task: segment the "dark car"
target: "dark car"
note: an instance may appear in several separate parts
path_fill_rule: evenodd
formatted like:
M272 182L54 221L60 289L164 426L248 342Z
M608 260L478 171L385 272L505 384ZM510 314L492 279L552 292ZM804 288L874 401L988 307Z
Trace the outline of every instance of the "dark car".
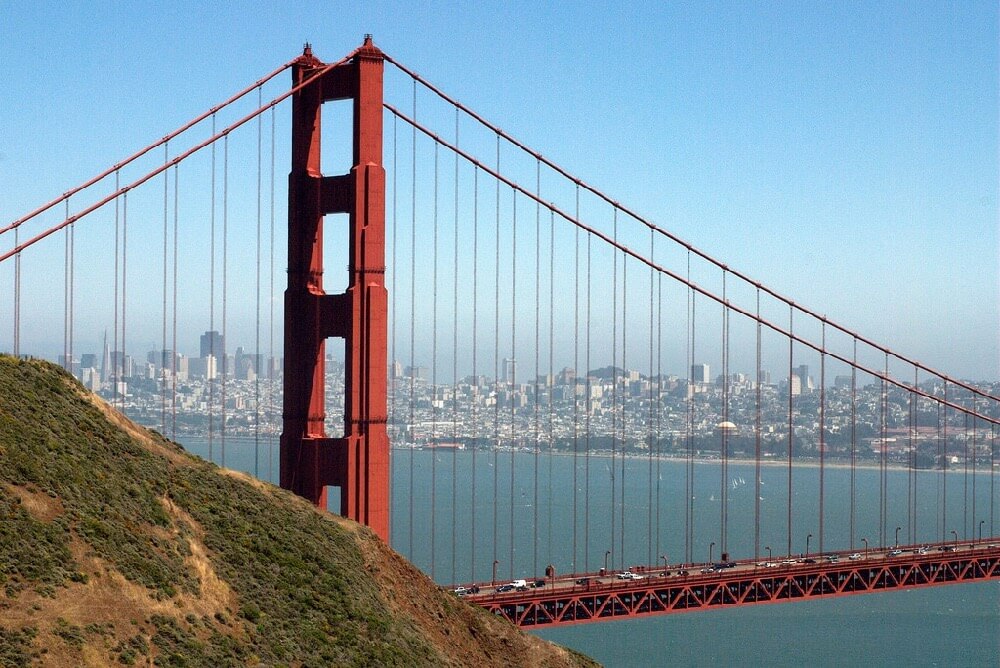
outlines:
M496 593L504 593L509 592L514 590L514 586L511 584L506 584L496 587Z
M578 585L588 585L590 582L590 578L584 577L585 578L579 578L574 582Z

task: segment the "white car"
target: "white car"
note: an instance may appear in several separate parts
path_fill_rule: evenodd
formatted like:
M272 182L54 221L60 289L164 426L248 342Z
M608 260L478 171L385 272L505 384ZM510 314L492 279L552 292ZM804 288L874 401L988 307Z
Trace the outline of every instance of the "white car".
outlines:
M643 577L629 571L624 571L617 574L616 577L621 580L639 580Z
M860 553L853 553L848 556L849 560L853 561L860 560L862 556Z

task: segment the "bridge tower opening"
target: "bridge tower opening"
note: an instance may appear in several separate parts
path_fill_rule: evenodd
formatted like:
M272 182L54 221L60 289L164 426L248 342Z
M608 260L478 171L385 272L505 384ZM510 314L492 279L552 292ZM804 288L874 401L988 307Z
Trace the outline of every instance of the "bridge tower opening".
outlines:
M339 487L341 514L371 527L384 541L389 541L389 444L387 434L387 292L385 286L385 173L382 162L383 55L367 35L362 46L345 62L329 67L314 57L308 45L292 69L293 86L303 86L293 95L291 172L289 176L288 273L284 302L284 371L283 428L280 444L280 485L326 508L328 486ZM348 174L323 176L320 161L322 103L337 100L353 101L353 157ZM327 294L323 288L323 222L325 214L348 214L348 288L341 294ZM325 338L338 337L345 339L344 437L332 439L325 434Z

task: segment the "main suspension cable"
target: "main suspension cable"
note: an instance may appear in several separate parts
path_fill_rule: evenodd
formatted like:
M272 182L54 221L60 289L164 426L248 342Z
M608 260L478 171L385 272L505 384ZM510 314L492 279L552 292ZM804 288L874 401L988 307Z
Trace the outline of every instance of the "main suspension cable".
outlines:
M907 364L913 365L930 374L940 378L948 378L949 382L985 398L1000 402L1000 398L970 384L949 377L915 360L887 348L851 330L828 319L824 316L799 304L737 270L728 266L676 235L656 225L636 212L622 205L594 187L571 174L566 170L493 124L473 110L445 93L427 80L386 54L384 59L449 104L457 108L496 135L540 162L561 176L618 209L640 224L644 225L716 267L727 271L737 278L760 289L770 296L798 311L817 320L826 322L838 331L858 340L880 352L886 353Z
M217 112L237 101L255 89L263 85L293 65L299 59L297 58L286 63L251 85L238 92L226 100L191 120L159 140L145 147L132 155L110 167L94 177L0 229L0 235L18 227L78 193L94 185L114 173L116 177L116 190L118 190L117 177L121 169L153 150L165 145L170 141L201 122L210 117L214 118Z
M463 151L421 126L391 105L385 104L385 108L437 143L461 154L463 158L472 164L477 165L496 180L513 189L532 200L537 201L583 231L648 266L678 282L686 285L694 291L718 303L723 303L721 297L661 265L652 262L641 254L615 240L609 235L586 224L549 202L545 202L525 188ZM817 352L821 351L821 346L798 335L769 320L761 319L761 323L776 333ZM907 384L887 376L881 370L860 366L860 370L897 387L909 389ZM729 303L730 310L752 320L757 318L751 310ZM832 359L850 364L845 356L828 351L827 355ZM979 418L992 424L1000 424L1000 418L979 414ZM950 408L968 414L970 409L958 404L951 404ZM940 378L953 384L957 382L939 373ZM918 394L927 398L935 398L921 389ZM793 311L802 309L791 303L788 308ZM830 326L835 327L833 322L821 317L818 320L827 322ZM990 395L976 391L981 396L993 399ZM737 274L729 270L729 274Z

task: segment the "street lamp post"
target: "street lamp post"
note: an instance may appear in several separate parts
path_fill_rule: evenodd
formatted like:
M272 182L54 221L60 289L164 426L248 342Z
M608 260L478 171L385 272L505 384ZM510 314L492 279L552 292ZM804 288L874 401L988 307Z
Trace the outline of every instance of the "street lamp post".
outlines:
M958 535L956 530L951 530L950 532L954 537L954 541L957 546L958 540Z
M981 543L983 539L982 536L983 530L983 526L985 522L985 519L981 519L979 523L979 542Z
M663 560L664 564L664 571L666 574L668 563L667 555L665 554L660 556Z
M899 533L902 527L898 526L895 529L895 547L897 547L898 549L899 543Z
M713 553L714 547L716 543L713 540L710 544L709 555L709 563L712 563L713 559Z
M497 566L499 563L499 561L494 559L493 564L492 579L491 584L495 587L496 580Z
M865 546L865 558L867 561L869 550L869 546L867 538L863 537L861 539L863 542Z
M771 561L772 559L772 548L769 546L765 546L766 551L767 549L768 555L768 560Z
M811 533L807 535L805 556L808 557L809 555L810 545L810 541L812 537Z
M605 574L608 570L608 559L611 552L610 550L607 550L605 554L604 564L604 568Z

